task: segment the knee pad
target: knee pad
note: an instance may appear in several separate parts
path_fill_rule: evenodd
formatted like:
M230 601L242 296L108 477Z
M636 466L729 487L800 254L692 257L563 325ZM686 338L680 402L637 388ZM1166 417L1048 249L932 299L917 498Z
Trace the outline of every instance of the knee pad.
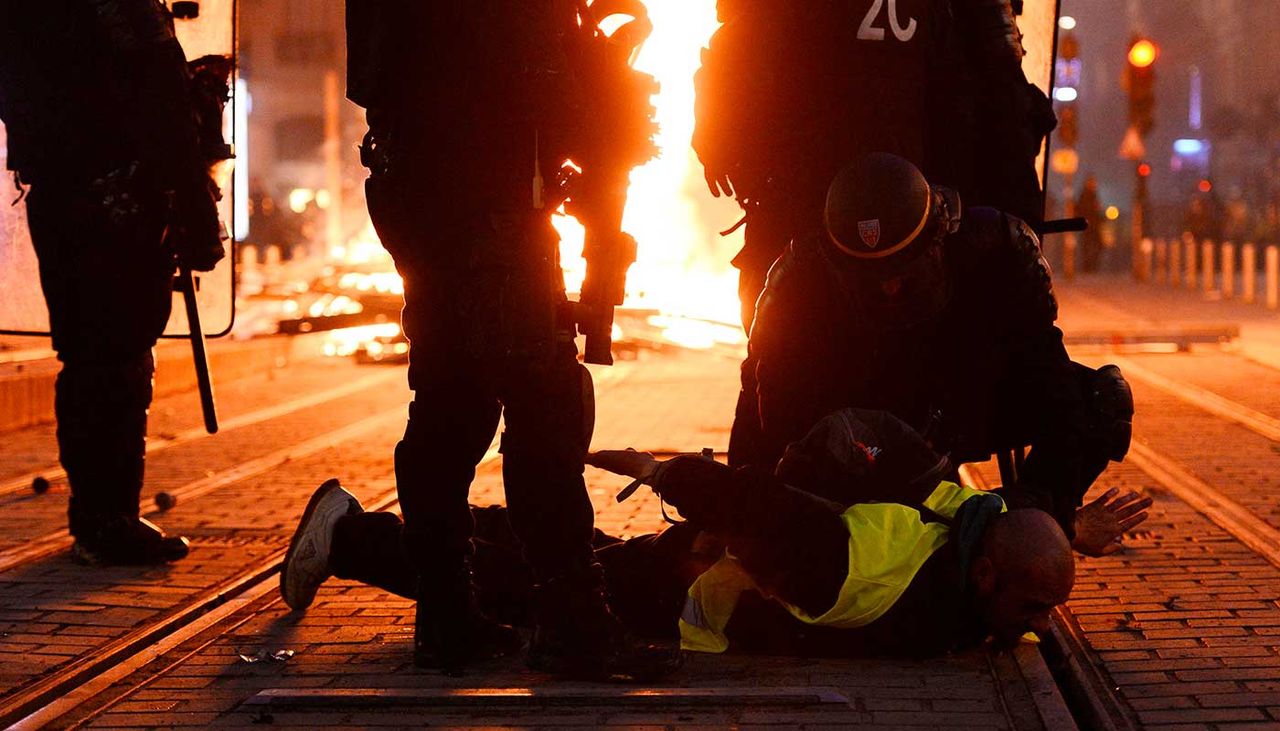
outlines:
M149 349L130 358L108 361L84 361L77 359L67 359L57 379L55 388L56 406L60 412L65 409L81 412L102 413L107 419L120 414L136 412L145 413L151 403L153 392L154 360L153 352Z
M596 418L596 404L594 386L590 371L582 364L577 365L581 377L582 431L582 444L584 452L589 450L593 437Z
M1131 441L1134 404L1131 388L1116 365L1107 365L1095 371L1089 368L1086 378L1086 394L1089 423L1093 435L1098 439L1104 455L1111 461L1121 461L1127 453Z

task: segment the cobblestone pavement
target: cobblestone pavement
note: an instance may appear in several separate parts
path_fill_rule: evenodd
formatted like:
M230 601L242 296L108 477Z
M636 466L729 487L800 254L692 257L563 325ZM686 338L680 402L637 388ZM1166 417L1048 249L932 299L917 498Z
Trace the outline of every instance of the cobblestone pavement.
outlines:
M1134 330L1212 321L1242 324L1243 339L1228 347L1193 347L1190 352L1158 354L1107 353L1081 348L1072 355L1093 366L1116 361L1127 373L1137 401L1134 448L1125 464L1112 465L1095 487L1094 495L1111 486L1140 490L1156 499L1151 519L1126 540L1127 550L1109 558L1079 560L1076 589L1064 615L1063 631L1078 639L1107 705L1114 703L1118 725L1159 729L1280 728L1280 552L1280 500L1276 469L1280 464L1280 430L1269 429L1280 414L1280 370L1271 361L1271 340L1280 329L1274 315L1259 307L1204 301L1198 292L1180 293L1154 286L1135 287L1121 279L1086 280L1060 288L1064 330L1106 327ZM1221 517L1214 521L1189 505L1178 488L1196 490L1211 508L1237 506L1260 520L1257 524ZM989 464L979 471L994 482L996 472ZM1241 539L1252 535L1254 549Z
M0 703L47 690L69 715L28 720L107 727L234 726L442 726L639 727L771 725L840 728L858 724L896 728L1053 728L1066 712L1032 646L998 658L979 652L929 661L817 661L782 658L696 657L664 688L694 693L702 700L628 700L615 689L555 682L510 661L458 680L411 668L412 609L408 602L353 583L330 581L308 612L290 613L277 598L273 579L241 593L236 577L250 583L283 549L309 494L321 480L335 475L367 502L387 498L392 488L392 448L402 428L407 394L401 368L357 367L345 362L319 361L290 366L275 381L251 380L220 386L224 421L246 421L211 438L190 437L199 420L192 395L164 398L155 405L152 438L176 442L150 455L146 504L159 489L187 496L157 520L194 538L191 558L166 568L93 570L73 564L62 549L26 560L22 550L62 529L65 488L37 496L24 489L0 495ZM677 352L648 356L597 373L599 411L595 448L633 447L652 451L725 451L736 388L737 362L724 354ZM600 529L629 536L662 526L656 498L643 493L620 505L612 499L627 481L589 468L587 478ZM440 688L531 688L552 699L462 708L442 706L421 693ZM0 485L53 464L51 432L45 428L13 436L14 461L0 460ZM306 691L398 689L420 694L415 698L281 700L281 695ZM193 629L156 644L147 629L205 598L208 616L180 618ZM499 462L483 464L472 492L476 503L502 502ZM94 658L116 650L136 663L94 668ZM298 401L344 383L351 388L327 401ZM281 650L295 653L286 660L250 661ZM63 688L57 679L84 670Z
M330 581L307 613L289 612L278 600L269 575L310 492L325 477L338 476L365 501L388 500L393 487L391 459L408 400L401 367L362 367L336 360L298 361L275 376L219 385L225 432L204 438L194 394L165 397L154 406L145 508L159 490L180 496L177 507L154 518L194 538L192 557L169 568L92 570L73 564L65 553L65 486L59 481L51 426L0 434L0 707L26 694L69 692L53 727L324 726L726 727L1060 728L1076 720L1080 727L1175 729L1280 728L1280 320L1264 309L1104 276L1059 286L1065 331L1148 331L1207 322L1241 325L1239 341L1166 354L1073 347L1073 357L1093 366L1116 361L1129 376L1138 405L1132 456L1107 471L1092 494L1117 485L1153 496L1152 516L1114 557L1079 560L1077 588L1044 646L1054 678L1030 644L1011 657L972 653L925 662L696 656L665 686L666 700L627 698L614 689L551 681L509 661L457 680L410 667L411 603L350 582ZM738 364L724 353L675 352L643 356L597 372L600 411L594 446L669 452L726 449ZM622 505L612 499L627 480L588 469L587 478L600 529L629 536L661 527L657 500L644 491ZM500 462L483 464L473 490L474 503L502 502ZM472 706L451 705L432 691L482 689L491 693ZM156 644L147 629L167 618L190 628ZM93 658L114 651L138 661L109 668L94 667ZM28 489L32 474L53 475L53 489L40 496ZM991 464L974 466L974 479L994 485L998 473ZM197 600L209 611L202 619L181 614ZM269 658L280 649L294 652L284 661Z

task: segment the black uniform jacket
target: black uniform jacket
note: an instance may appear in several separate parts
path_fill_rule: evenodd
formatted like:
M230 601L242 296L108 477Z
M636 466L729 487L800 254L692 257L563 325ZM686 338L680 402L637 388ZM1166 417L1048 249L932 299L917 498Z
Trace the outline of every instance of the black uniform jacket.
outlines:
M855 305L818 238L797 240L775 264L758 306L750 341L744 388L755 388L757 399L742 398L734 430L760 431L750 442L753 455L737 455L737 463L773 465L789 442L801 438L821 417L844 406L889 411L925 435L936 452L949 453L955 463L985 460L997 450L1031 444L1032 451L1022 475L1022 495L1007 497L1051 511L1068 530L1082 496L1078 464L1085 419L1082 391L1056 325L1057 308L1049 272L1034 234L1024 222L991 209L976 208L966 212L960 231L944 240L944 260L951 286L948 302L935 318L907 328L887 329Z

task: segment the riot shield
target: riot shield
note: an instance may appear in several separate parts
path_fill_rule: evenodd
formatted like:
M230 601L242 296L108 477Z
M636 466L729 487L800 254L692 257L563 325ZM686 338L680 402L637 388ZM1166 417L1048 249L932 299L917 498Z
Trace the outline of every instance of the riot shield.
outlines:
M25 203L21 202L16 187L0 186L0 334L47 335L49 326L47 311L40 288L37 262L27 224ZM236 0L200 0L198 17L176 20L177 34L189 61L210 54L233 55L235 48L235 24ZM213 337L228 334L234 321L234 259L228 242L228 256L211 272L199 274L198 300L202 331ZM230 226L233 208L232 161L228 161L217 168L216 178L224 194L220 206L223 220ZM185 337L189 335L186 310L180 294L175 293L171 319L166 328L166 337ZM234 98L227 106L224 122L224 133L228 142L235 145ZM7 170L7 138L4 128L0 123L0 170Z
M1025 77L1052 98L1053 77L1056 54L1056 45L1060 0L1025 0L1018 24L1023 36L1023 43L1026 54L1023 60ZM1045 181L1047 146L1048 142L1037 161L1037 169L1040 174L1043 188Z

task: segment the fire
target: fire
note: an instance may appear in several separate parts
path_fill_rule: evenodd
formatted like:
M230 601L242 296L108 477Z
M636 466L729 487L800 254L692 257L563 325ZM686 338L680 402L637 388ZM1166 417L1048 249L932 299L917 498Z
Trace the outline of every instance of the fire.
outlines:
M628 306L660 310L670 323L680 323L681 343L741 341L740 333L730 336L725 328L717 327L696 336L689 334L702 328L701 322L738 324L737 275L728 263L736 251L734 244L716 233L741 214L734 202L713 199L704 187L701 167L690 147L694 123L694 95L693 76L700 63L700 51L717 27L715 0L647 0L654 31L638 59L637 68L658 78L662 92L654 98L661 130L658 139L662 156L632 173L624 226L639 242L639 259L628 274ZM583 230L573 219L558 215L554 222L562 237L561 256L570 292L580 286L586 267L581 258Z
M705 349L723 345L740 348L745 339L740 330L736 272L729 263L739 243L719 236L718 231L737 220L741 210L732 201L716 200L705 190L701 168L690 146L694 124L694 74L700 63L700 51L717 27L715 0L646 0L655 29L636 62L639 69L655 76L662 88L654 100L661 129L657 141L663 154L632 173L623 228L639 241L638 260L629 271L626 307L657 312L646 319L648 328L660 331L665 340L683 347ZM561 211L552 220L561 237L561 260L569 293L579 292L585 273L585 262L581 257L584 235L581 225ZM352 265L391 262L370 224L344 244L332 246L330 259ZM374 285L380 292L401 285L393 272L396 283L380 280ZM344 335L334 349L345 354L351 346ZM626 337L625 328L615 330L616 341Z

